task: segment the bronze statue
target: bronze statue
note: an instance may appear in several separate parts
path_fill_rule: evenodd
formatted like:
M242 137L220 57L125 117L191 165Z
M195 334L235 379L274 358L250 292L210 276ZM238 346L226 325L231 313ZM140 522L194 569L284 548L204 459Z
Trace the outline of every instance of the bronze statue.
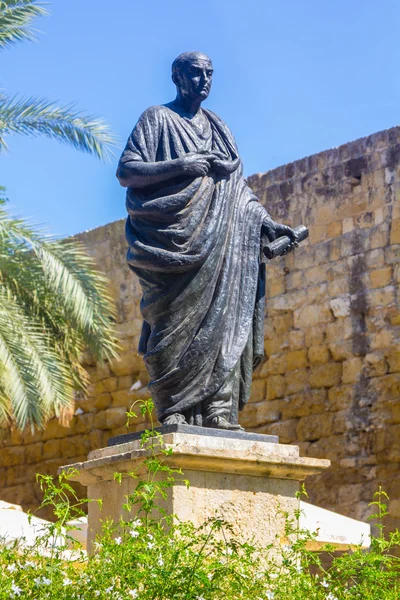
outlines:
M165 105L151 107L143 113L129 138L119 163L117 176L122 186L127 187L126 202L128 213L126 232L129 247L127 258L130 267L139 278L142 288L141 310L144 321L139 346L150 376L149 389L155 404L159 421L165 425L183 423L229 430L239 430L238 413L249 399L253 369L261 362L264 352L265 265L262 259L263 239L270 242L282 236L287 236L286 252L297 245L296 232L288 226L275 223L247 185L242 174L242 166L235 140L225 123L211 111L200 107L209 94L213 73L212 61L202 53L190 52L179 55L172 65L172 77L177 89L176 99Z

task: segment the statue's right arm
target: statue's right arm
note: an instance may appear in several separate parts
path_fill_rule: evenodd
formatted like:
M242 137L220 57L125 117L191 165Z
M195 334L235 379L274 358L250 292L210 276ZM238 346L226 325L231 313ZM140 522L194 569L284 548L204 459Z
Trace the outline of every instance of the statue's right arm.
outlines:
M182 159L174 159L174 160L155 162L145 162L137 160L130 161L124 164L120 162L116 174L121 186L126 187L142 188L146 186L163 182L183 174Z
M197 177L206 175L210 169L210 163L215 157L210 154L189 153L181 157L172 160L153 162L146 162L138 160L132 160L125 163L120 161L116 174L121 186L126 187L140 188L170 180L178 176Z

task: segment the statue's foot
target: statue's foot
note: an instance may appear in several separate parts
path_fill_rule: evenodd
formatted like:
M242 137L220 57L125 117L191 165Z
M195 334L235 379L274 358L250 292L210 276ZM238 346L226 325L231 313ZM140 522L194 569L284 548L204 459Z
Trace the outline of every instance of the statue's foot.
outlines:
M175 413L175 414L168 416L162 423L163 426L169 425L180 424L188 424L184 416L185 415L183 415L179 413Z
M215 416L205 422L204 426L208 427L213 428L232 431L244 431L244 428L237 423L230 423L228 420L221 416Z

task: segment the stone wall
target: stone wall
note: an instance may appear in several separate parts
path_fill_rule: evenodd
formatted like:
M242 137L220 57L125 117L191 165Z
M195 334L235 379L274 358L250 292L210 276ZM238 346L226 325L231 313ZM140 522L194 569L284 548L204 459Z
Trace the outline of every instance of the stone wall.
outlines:
M400 323L398 286L400 273L400 128L394 128L250 178L248 182L276 220L309 225L311 238L292 254L268 264L268 296L265 335L266 361L255 373L251 401L241 416L241 423L251 431L278 434L282 443L298 443L304 456L332 459L332 468L323 475L309 479L307 486L311 502L365 521L370 510L367 506L379 484L391 497L389 527L400 526ZM122 353L120 361L99 365L87 364L93 381L87 397L77 401L77 413L68 429L52 421L43 433L22 437L14 433L2 444L0 468L0 498L34 508L40 499L40 490L33 484L35 472L54 473L59 465L85 459L88 451L105 445L109 436L124 432L125 411L136 398L147 397L145 369L136 349L141 324L138 283L125 265L125 244L122 220L79 235L110 279L118 307L118 329L121 335ZM131 424L130 430L143 428L141 418Z

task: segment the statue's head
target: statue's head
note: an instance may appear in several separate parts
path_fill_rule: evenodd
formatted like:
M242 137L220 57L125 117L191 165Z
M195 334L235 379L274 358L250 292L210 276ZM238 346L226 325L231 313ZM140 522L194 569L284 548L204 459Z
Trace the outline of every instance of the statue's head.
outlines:
M199 52L186 52L179 55L174 61L172 65L172 79L181 95L188 98L204 100L208 97L212 82L213 68L211 60L207 55Z

